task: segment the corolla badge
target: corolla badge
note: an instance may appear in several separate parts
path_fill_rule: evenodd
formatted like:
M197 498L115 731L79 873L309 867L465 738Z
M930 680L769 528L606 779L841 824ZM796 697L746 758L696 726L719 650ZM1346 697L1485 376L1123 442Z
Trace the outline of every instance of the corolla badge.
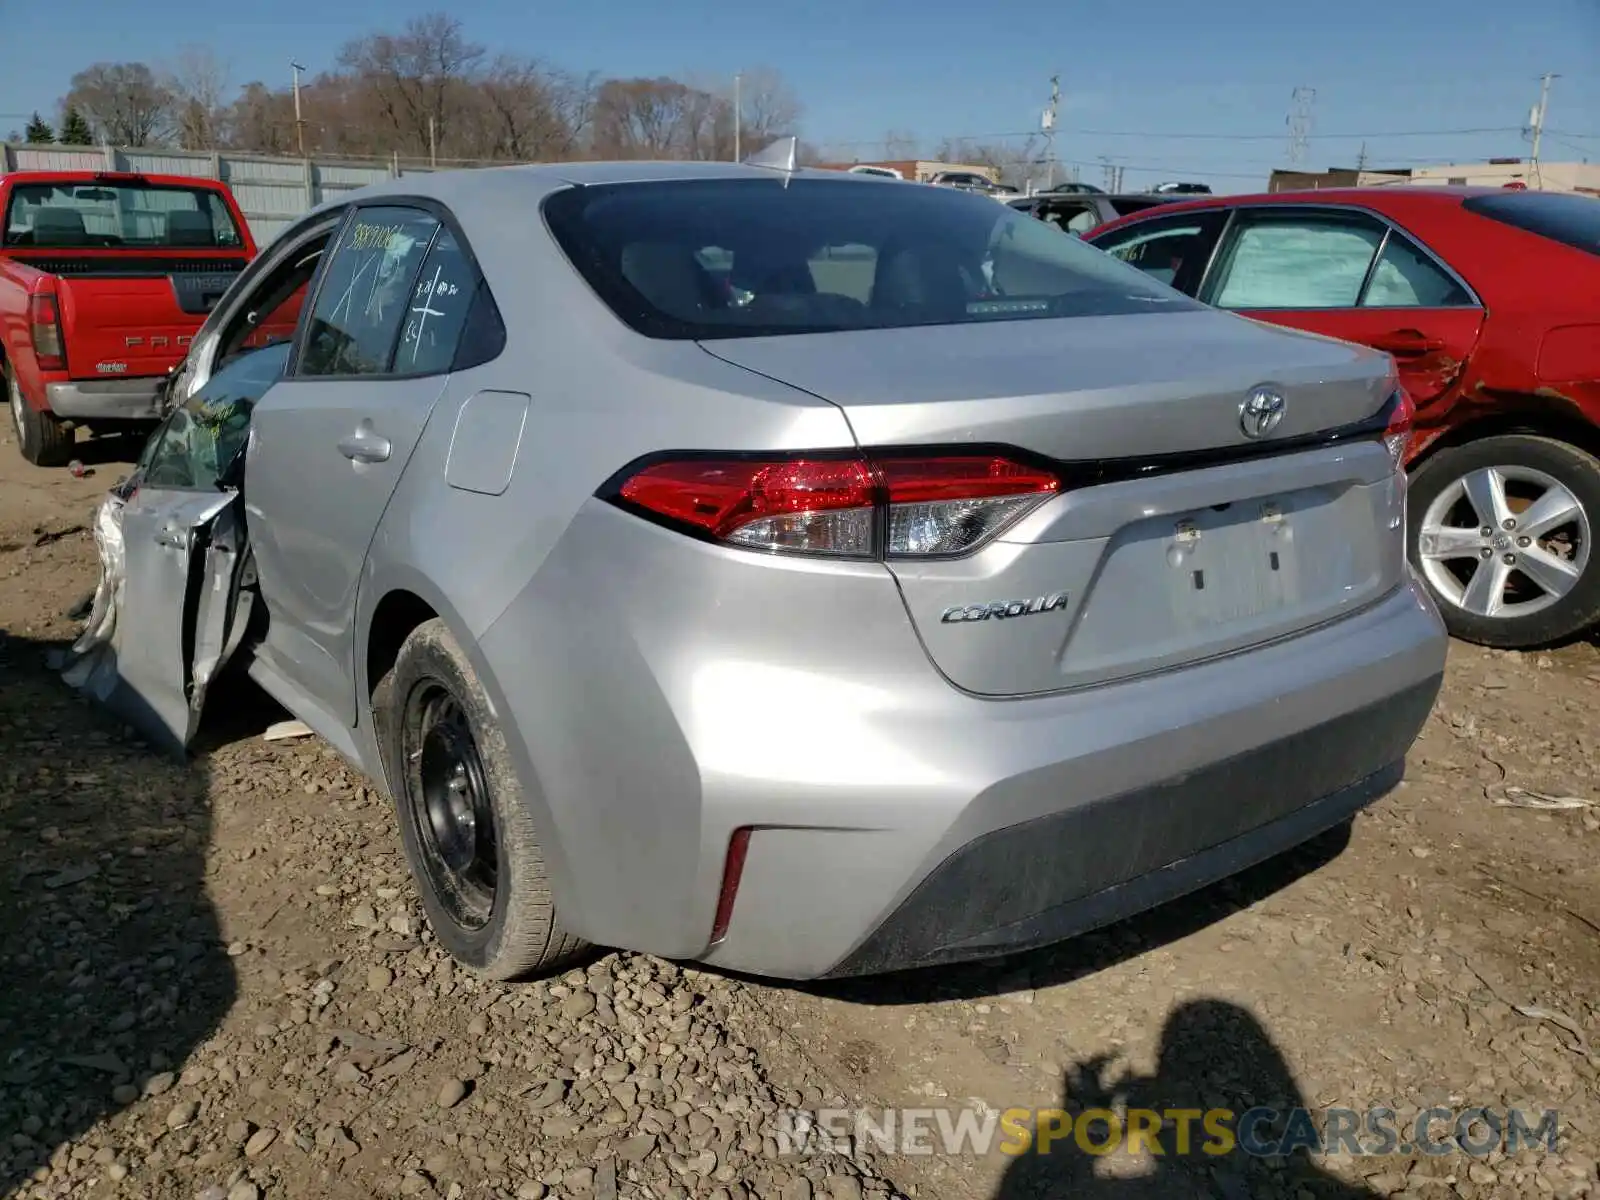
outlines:
M941 616L941 623L956 623L1037 615L1061 610L1067 607L1069 599L1067 590L1032 598L990 602L972 605L958 605L947 608Z
M1275 430L1281 422L1286 412L1286 400L1282 394L1268 387L1257 387L1251 391L1241 404L1239 410L1239 421L1242 432L1249 438L1258 439L1266 436Z

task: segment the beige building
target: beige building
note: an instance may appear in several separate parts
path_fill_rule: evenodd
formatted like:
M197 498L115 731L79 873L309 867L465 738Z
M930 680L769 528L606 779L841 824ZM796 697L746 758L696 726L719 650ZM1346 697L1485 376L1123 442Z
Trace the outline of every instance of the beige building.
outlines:
M1600 164L1571 162L1541 162L1536 165L1527 159L1492 159L1487 162L1442 165L1412 168L1404 179L1405 185L1418 186L1460 185L1503 187L1520 184L1531 190L1574 192L1600 196ZM1369 180L1363 172L1362 184L1391 181L1393 177L1380 174Z
M1536 167L1531 161L1518 158L1503 158L1483 162L1378 170L1360 170L1353 168L1336 168L1320 172L1275 170L1271 175L1268 188L1271 192L1357 186L1457 186L1524 187L1528 189L1600 195L1600 163L1542 162Z

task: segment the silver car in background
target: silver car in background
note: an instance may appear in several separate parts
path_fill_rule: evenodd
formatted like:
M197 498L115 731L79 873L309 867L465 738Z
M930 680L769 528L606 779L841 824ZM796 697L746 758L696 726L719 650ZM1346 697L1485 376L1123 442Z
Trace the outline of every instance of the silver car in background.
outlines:
M462 963L496 978L553 970L593 943L788 978L851 975L986 956L1056 940L1184 894L1342 822L1393 787L1440 686L1446 635L1405 563L1401 452L1411 411L1386 355L1212 311L1119 262L987 197L854 175L745 165L624 163L497 169L409 177L347 196L289 227L238 280L210 318L173 388L174 410L100 523L108 574L72 677L175 749L188 744L216 673L231 660L394 797L400 833L435 934Z

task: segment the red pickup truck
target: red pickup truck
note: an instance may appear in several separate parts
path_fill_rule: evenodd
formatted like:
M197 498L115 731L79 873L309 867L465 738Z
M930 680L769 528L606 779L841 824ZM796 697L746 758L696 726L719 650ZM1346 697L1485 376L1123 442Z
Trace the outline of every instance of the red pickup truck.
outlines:
M0 175L0 367L21 451L28 461L50 467L70 460L76 427L86 425L98 432L154 421L167 372L181 361L208 311L257 251L250 231L229 189L221 182L196 178L104 172L30 171Z

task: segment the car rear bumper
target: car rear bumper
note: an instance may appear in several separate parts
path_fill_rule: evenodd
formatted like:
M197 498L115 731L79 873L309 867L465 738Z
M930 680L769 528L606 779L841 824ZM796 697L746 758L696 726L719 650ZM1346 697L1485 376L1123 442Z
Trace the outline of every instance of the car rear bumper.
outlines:
M46 403L51 412L61 418L86 421L99 420L156 420L160 417L159 403L164 377L143 377L97 380L81 380L46 384Z
M953 689L931 666L881 565L764 561L754 573L744 552L699 544L597 503L585 508L522 596L475 638L477 664L497 709L539 836L559 916L569 931L594 942L787 979L870 972L994 954L1055 939L1155 904L1286 848L1339 821L1389 788L1440 687L1447 639L1437 612L1413 580L1364 610L1271 644L1161 673L1049 696L987 700ZM739 829L751 830L727 935L710 945L731 839Z

